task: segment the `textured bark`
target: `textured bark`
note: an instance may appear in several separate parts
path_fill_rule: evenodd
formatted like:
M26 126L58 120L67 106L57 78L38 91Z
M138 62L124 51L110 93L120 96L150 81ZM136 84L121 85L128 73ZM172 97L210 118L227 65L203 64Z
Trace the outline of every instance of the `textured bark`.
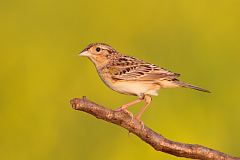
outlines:
M240 158L234 157L218 151L200 145L194 144L188 144L177 142L172 141L155 132L151 129L146 126L145 124L144 129L140 121L133 119L128 113L120 111L116 111L108 109L86 99L86 96L81 99L77 98L71 100L71 104L74 109L77 110L83 111L92 115L99 119L107 121L120 126L126 129L130 132L134 134L153 147L155 150L164 152L173 155L180 157L193 158L191 159L213 160L240 160Z

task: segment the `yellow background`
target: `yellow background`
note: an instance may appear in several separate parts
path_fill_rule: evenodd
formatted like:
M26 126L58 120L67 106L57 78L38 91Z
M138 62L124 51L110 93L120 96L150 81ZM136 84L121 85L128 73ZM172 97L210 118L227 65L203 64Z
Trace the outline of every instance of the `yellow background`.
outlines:
M170 139L181 142L201 144L240 157L240 91L240 65L240 0L221 1L213 0L172 0L112 1L108 0L94 1L71 0L67 1L51 0L9 0L0 2L0 17L1 21L0 30L0 104L0 158L6 160L55 160L102 159L106 160L141 159L161 159L174 160L179 158L156 151L133 135L128 136L127 131L115 125L104 122L84 113L73 110L69 103L70 98L85 96L98 103L113 109L125 103L135 99L135 97L122 95L111 90L102 83L93 65L88 59L79 57L78 53L90 43L95 42L104 42L110 44L119 51L142 59L181 74L181 80L203 87L213 92L209 94L188 89L177 89L161 90L158 97L154 97L153 102L142 118L146 125ZM136 113L142 104L131 108L132 112Z

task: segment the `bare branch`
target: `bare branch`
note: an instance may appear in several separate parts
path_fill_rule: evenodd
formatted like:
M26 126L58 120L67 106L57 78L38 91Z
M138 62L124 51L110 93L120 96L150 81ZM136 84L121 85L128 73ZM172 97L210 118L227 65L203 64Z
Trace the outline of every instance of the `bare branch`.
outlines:
M142 123L135 119L132 119L130 115L124 112L113 111L88 100L84 96L83 99L76 98L71 100L71 104L74 109L86 112L96 117L96 118L104 120L120 126L126 129L130 132L134 134L153 147L155 150L164 152L173 155L180 157L193 158L191 159L213 160L240 160L240 158L234 157L218 151L200 145L194 144L188 144L177 142L172 141L155 132L146 126L142 127Z

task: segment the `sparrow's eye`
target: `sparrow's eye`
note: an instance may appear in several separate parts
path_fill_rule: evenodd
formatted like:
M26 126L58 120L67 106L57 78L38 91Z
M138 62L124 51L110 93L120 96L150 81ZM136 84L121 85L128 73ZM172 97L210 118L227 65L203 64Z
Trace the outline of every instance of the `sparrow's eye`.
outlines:
M100 52L101 49L98 47L96 49L97 52Z

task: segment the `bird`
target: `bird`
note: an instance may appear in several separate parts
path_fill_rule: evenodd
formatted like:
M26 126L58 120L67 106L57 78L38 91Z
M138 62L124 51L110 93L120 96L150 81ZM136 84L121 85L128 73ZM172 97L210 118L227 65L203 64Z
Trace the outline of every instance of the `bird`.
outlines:
M94 64L100 78L108 87L115 91L123 94L137 96L137 99L131 102L124 104L120 107L114 111L123 111L128 113L132 115L127 109L131 106L144 101L144 106L140 110L135 117L137 120L141 121L140 118L146 109L150 104L152 100L152 96L158 96L157 90L165 88L174 88L183 87L210 93L210 91L181 81L179 80L180 74L172 72L166 69L160 67L156 65L134 57L123 54L119 52L109 45L105 43L91 43L78 55L85 56L91 60Z

